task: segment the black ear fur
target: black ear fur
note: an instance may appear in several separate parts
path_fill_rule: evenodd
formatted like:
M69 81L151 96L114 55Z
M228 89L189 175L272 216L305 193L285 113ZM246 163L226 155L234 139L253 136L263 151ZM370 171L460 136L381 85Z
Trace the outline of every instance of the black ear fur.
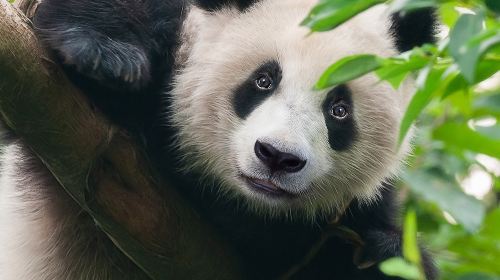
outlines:
M259 1L257 0L197 0L196 2L197 6L209 11L213 11L226 7L236 7L240 10L244 10L252 5L257 2Z
M399 51L403 52L426 43L431 43L435 42L436 36L435 38L437 27L437 17L433 8L426 8L413 11L397 13L392 15L392 22L391 31L393 34L395 39L395 43Z

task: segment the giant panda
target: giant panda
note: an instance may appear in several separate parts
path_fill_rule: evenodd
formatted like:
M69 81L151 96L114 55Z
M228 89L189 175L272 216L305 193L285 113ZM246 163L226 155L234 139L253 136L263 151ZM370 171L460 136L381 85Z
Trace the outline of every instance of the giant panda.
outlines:
M304 257L335 216L337 223L354 230L366 244L361 251L344 238L334 236L327 240L309 263L291 275L292 279L395 279L381 274L377 264L389 258L402 255L402 241L397 202L391 183L410 148L408 140L398 149L397 138L400 121L414 89L411 80L397 90L369 75L327 90L315 91L312 86L328 65L347 55L363 53L392 56L433 40L435 27L433 11L428 9L406 14L390 14L384 5L375 6L332 31L312 34L300 24L317 0L205 0L201 1L161 0L124 1L120 0L43 0L33 21L37 36L73 82L87 93L90 101L111 120L134 134L149 152L151 161L162 174L178 182L178 189L233 247L247 266L249 279L275 279L281 277ZM22 140L12 135L4 138L0 185L0 280L147 279L146 275L122 254L68 196ZM422 248L423 262L427 279L437 279L437 271L429 254Z

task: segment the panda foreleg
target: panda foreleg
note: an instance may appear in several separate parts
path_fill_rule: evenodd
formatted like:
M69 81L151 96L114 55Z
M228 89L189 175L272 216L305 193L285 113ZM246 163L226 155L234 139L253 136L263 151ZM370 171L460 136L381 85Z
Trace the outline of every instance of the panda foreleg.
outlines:
M67 70L73 71L91 80L97 81L100 85L121 90L138 90L150 81L150 60L151 38L148 31L150 18L147 6L140 1L120 1L92 0L88 1L68 0L44 0L39 6L34 18L34 24L37 34L43 43L52 51L59 63L63 64Z
M142 47L126 42L115 40L93 30L86 30L80 27L66 27L66 29L44 32L44 39L57 53L61 59L63 64L72 67L81 74L108 86L112 85L116 88L128 88L133 90L141 88L150 81L150 65L148 56Z
M382 199L368 206L362 206L355 202L348 210L343 223L347 226L359 234L363 242L363 246L355 249L354 256L354 262L357 267L361 269L366 269L368 274L375 269L378 264L390 258L403 256L402 247L402 231L396 221L395 216L399 212L392 188L392 186L387 186L381 193ZM431 256L422 246L421 249L422 263L426 276L426 280L433 280L438 278L438 273Z

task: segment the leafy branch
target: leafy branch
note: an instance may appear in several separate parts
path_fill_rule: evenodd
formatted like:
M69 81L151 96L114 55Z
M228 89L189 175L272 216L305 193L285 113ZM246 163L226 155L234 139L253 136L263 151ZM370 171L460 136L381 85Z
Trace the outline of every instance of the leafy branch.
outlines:
M360 54L344 57L330 66L317 81L315 89L322 90L353 80L370 73L377 75L381 82L387 82L397 90L408 77L416 80L416 91L409 103L401 122L398 143L402 143L413 124L420 116L424 123L429 123L429 116L423 113L431 110L435 121L431 123L432 128L426 144L434 147L417 146L417 152L424 160L419 170L405 172L404 178L414 195L420 197L418 201L409 200L412 210L417 205L419 210L432 213L442 219L444 212L457 220L465 230L464 235L478 231L486 214L484 203L464 193L458 185L456 173L466 171L473 165L478 165L476 160L470 160L471 153L487 155L500 160L500 127L496 125L486 127L475 125L477 119L493 119L496 124L500 111L500 88L485 93L481 88L483 82L492 82L500 87L499 77L494 75L500 70L500 0L320 0L302 23L314 32L324 32L335 28L360 13L376 5L385 3L392 13L408 13L421 8L435 8L444 24L440 27L444 34L436 44L427 44L393 57L381 57L371 54ZM404 259L391 259L380 267L387 273L409 279L423 279L420 260L416 252L416 230L415 211L409 210L406 217L405 228ZM461 167L454 169L451 161L448 165L435 161L431 156L446 160L458 159ZM496 268L475 262L474 266L492 272ZM435 206L429 206L421 201L437 205L441 211L430 210ZM430 153L423 157L424 148ZM488 242L495 242L487 237Z

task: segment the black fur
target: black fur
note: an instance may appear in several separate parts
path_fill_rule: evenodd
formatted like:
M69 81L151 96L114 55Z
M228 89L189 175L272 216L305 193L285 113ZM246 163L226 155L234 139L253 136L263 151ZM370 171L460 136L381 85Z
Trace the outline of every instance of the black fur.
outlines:
M96 105L117 122L128 127L140 128L153 122L158 112L152 110L158 102L158 95L170 77L174 60L174 54L178 44L178 31L184 17L183 10L187 1L179 0L149 0L145 1L123 0L91 0L87 1L73 0L48 0L39 5L33 21L40 40L52 51L54 59L64 67L70 79L77 85L85 90Z
M271 96L273 92L277 89L281 80L281 68L278 62L274 61L271 61L264 64L252 73L240 86L236 88L234 92L233 103L236 114L241 118L245 118L260 104L266 99ZM256 80L260 75L268 73L273 82L272 90L262 90L256 87Z
M332 149L340 151L348 149L356 139L357 131L356 125L353 117L352 116L355 109L352 101L350 89L344 85L340 85L331 90L328 94L323 104L323 112L328 130L329 143ZM345 119L339 120L331 116L330 111L333 105L340 102L346 108L348 115Z
M186 1L176 0L146 0L142 1L122 0L44 0L40 6L34 22L40 38L52 52L55 58L66 70L73 82L87 91L95 104L115 121L132 129L140 139L144 139L153 161L167 181L184 187L179 190L191 200L201 215L211 222L236 249L246 261L249 279L272 279L283 274L292 266L300 261L328 226L326 219L319 218L317 224L313 225L299 221L279 220L271 221L242 209L235 201L224 201L219 199L215 189L200 193L197 174L183 174L178 172L177 154L167 145L176 134L176 128L169 123L168 115L159 122L158 114L168 106L168 92L172 75L174 53L178 45L178 31L184 16ZM361 206L355 200L340 221L342 225L347 226L359 233L366 243L366 247L355 256L356 249L343 238L331 237L307 266L294 275L294 279L393 279L382 274L375 266L365 269L358 269L355 263L379 262L390 257L401 255L401 233L393 218L395 214L393 193L386 189L380 202L369 206ZM398 18L394 29L401 49L426 41L429 35L410 33L411 23ZM211 12L225 5L235 5L241 9L247 8L256 1L199 1L198 4ZM331 145L339 149L345 148L355 137L353 122L347 130L342 130L347 137L344 141ZM240 97L235 103L241 116L248 115L247 97ZM437 278L431 259L423 253L429 280ZM415 28L427 34L429 28Z
M402 12L394 14L393 13L391 30L394 36L396 45L399 51L404 52L409 50L415 47L420 46L426 43L433 43L436 39L437 22L434 8L426 8L408 12Z
M255 3L259 1L260 0L199 0L197 1L196 1L198 6L210 11L214 11L220 9L224 7L235 7L239 9L239 10L243 10L249 7Z
M215 190L201 194L194 192L188 194L196 203L207 220L216 225L226 240L232 242L249 267L249 279L276 279L302 260L304 256L319 239L327 226L327 219L321 219L315 224L304 223L299 221L292 221L284 219L271 221L249 213L232 201L216 201L218 196ZM359 233L367 245L360 251L360 261L355 258L356 247L343 238L332 236L307 266L300 270L292 279L386 280L399 278L389 277L380 272L376 264L364 269L358 269L357 263L376 263L395 256L401 256L401 231L395 218L398 213L392 186L386 185L381 200L369 206L362 206L355 200L346 211L345 216L340 220L340 224L348 227ZM429 254L423 251L424 262L426 266L427 280L437 280L437 273ZM191 187L184 190L193 190Z

